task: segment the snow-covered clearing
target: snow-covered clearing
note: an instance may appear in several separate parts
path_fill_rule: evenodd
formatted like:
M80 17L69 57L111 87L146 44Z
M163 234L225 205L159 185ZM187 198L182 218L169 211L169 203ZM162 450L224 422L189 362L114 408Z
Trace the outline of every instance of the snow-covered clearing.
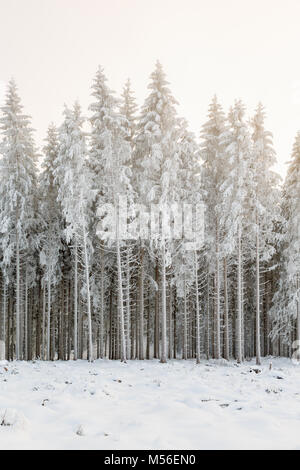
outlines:
M269 359L264 360L260 373L255 372L256 367L252 361L239 366L232 362L228 364L205 360L198 366L192 361L172 361L167 364L161 364L156 361L131 361L126 364L104 360L97 361L92 364L83 361L71 362L0 363L0 449L208 449L300 449L300 368L287 359ZM269 370L270 361L274 366Z

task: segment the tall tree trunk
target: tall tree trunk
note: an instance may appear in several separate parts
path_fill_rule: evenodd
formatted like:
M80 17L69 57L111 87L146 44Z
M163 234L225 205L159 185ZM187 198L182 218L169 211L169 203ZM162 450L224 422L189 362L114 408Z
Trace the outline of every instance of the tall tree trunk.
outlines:
M46 314L46 293L45 282L43 282L43 297L42 316L42 357L41 357L44 361L45 359L45 332Z
M119 214L117 214L116 229L116 239L117 261L118 283L118 295L119 325L120 329L121 349L121 361L126 363L126 346L125 337L124 316L123 293L122 273L121 254L120 250L119 229Z
M141 246L140 251L140 261L139 284L139 358L140 360L144 360L144 264L143 266L144 260L143 262L144 254L144 250Z
M210 277L208 272L207 279L207 309L206 328L206 355L208 361L210 357Z
M78 360L78 251L77 240L75 236L74 258L74 360Z
M195 260L195 285L196 305L196 363L199 364L200 362L201 357L200 342L200 317L199 298L199 294L198 289L199 291L198 280L198 266L197 251L194 252Z
M25 273L25 301L24 320L24 326L25 336L24 340L25 344L25 359L27 362L28 358L28 271L27 266L26 264Z
M154 330L154 358L159 358L160 335L160 324L159 297L159 270L158 263L157 261L155 268L155 279L157 287L157 288L155 296L155 318L154 323L155 321Z
M88 346L89 356L88 358L90 362L93 362L93 349L92 330L92 326L91 303L90 289L89 268L89 264L87 248L87 237L85 228L83 228L83 241L84 255L85 265L86 287L87 304L88 320Z
M39 278L37 289L37 294L38 296L36 308L36 337L35 346L36 354L36 358L41 359L41 313L40 315L42 302L41 289L41 282Z
M146 354L146 359L149 360L150 360L150 312L151 308L150 295L150 288L148 288L148 297L147 316L147 335Z
M240 363L242 362L242 264L241 241L241 233L239 228L237 244L238 251L237 278L237 316L236 339L236 350L237 362Z
M130 333L130 320L131 316L130 299L130 252L129 247L127 247L126 262L126 337L127 355L127 359L130 359L131 355Z
M187 297L186 288L186 276L184 273L184 315L183 322L184 320L183 331L183 359L187 360L188 355L186 354L188 353L187 348L188 347L187 342L187 300L186 295Z
M299 291L300 287L299 274L297 273L296 285L297 289L297 320L296 318L297 324L297 330L296 332L297 336L296 340L298 341L298 349L300 345L300 293Z
M170 280L169 293L169 358L172 359L173 357L173 312L173 297L171 281Z
M229 326L228 305L228 299L227 268L227 260L225 256L224 259L224 328L225 326L224 333L224 356L226 360L229 360Z
M260 334L260 275L259 242L259 231L258 222L257 220L256 241L256 363L257 365L261 365L261 355Z
M1 361L5 360L6 350L5 346L6 326L6 307L7 301L6 303L7 297L7 289L5 280L3 274L2 278L3 286L2 293L3 291L2 304L2 310L0 326L0 361Z
M48 296L47 315L47 360L50 361L50 342L51 318L51 277L50 272L49 270L48 277L48 289L47 287L48 292ZM53 334L54 336L54 331Z
M215 338L216 344L215 355L216 359L221 359L220 344L220 289L220 271L219 248L219 230L218 225L217 223L216 232L216 265L215 280L216 298L216 302L215 307L216 305L215 320L215 329L216 327Z
M176 317L177 299L177 291L175 287L175 298L174 302L175 306L174 311L174 319L173 324L174 322L173 337L173 355L174 359L176 359L177 353L177 338L176 334L177 328L176 321Z
M167 326L166 322L167 318L166 305L166 271L165 250L165 246L163 242L162 251L162 306L162 316L161 320L162 336L161 355L160 362L162 363L166 363L167 361Z
M20 358L20 254L19 233L17 229L16 234L16 359L19 360Z

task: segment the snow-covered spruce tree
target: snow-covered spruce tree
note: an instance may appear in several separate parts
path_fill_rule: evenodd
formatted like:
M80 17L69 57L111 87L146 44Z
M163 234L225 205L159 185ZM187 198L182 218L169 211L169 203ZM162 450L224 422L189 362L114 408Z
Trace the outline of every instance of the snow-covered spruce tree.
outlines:
M58 194L59 190L55 175L56 166L59 148L58 131L53 124L49 126L45 145L43 150L45 155L42 166L42 172L39 179L40 195L40 212L44 220L44 225L41 237L40 263L43 270L43 290L45 294L47 289L47 322L46 319L46 313L43 309L42 330L42 357L45 357L45 352L44 347L46 343L46 359L50 361L50 349L51 339L50 335L51 317L52 291L52 286L57 284L61 277L61 267L60 252L62 248L63 232L63 219L61 210L61 206L58 200Z
M242 332L243 312L243 285L242 252L242 238L245 225L245 208L247 197L247 187L246 182L249 175L249 171L252 154L252 145L251 138L248 126L244 119L245 113L245 107L241 101L236 101L229 114L229 127L223 134L222 141L225 146L226 159L228 167L228 172L221 188L222 198L222 209L221 224L224 224L224 251L229 254L235 252L237 256L237 299L236 336L236 358L239 363L243 361L243 336Z
M86 299L88 330L88 360L93 362L92 317L90 287L91 244L89 234L92 216L91 211L92 204L95 194L92 188L92 175L87 164L87 153L85 132L83 131L84 119L81 114L80 106L77 102L71 111L67 106L64 111L64 121L59 130L59 146L58 153L55 163L55 181L58 186L58 200L61 205L63 214L66 222L65 235L67 243L72 243L74 262L74 360L78 358L78 269L80 262L84 269L84 291Z
M300 132L298 132L295 139L291 158L283 190L282 214L284 219L282 226L282 239L280 245L280 276L276 291L274 295L271 315L273 322L272 339L282 338L285 343L291 344L293 337L300 342L300 234Z
M121 115L125 117L124 126L127 132L126 140L130 142L133 148L136 133L137 123L137 114L138 108L135 97L134 92L132 91L130 78L125 83L121 97L119 110Z
M203 214L199 212L202 199L200 156L194 135L188 129L188 124L184 119L180 119L178 133L179 137L178 142L178 155L177 182L174 178L173 194L172 197L183 210L183 230L181 236L181 240L174 241L173 252L177 254L173 256L172 264L176 286L177 298L180 299L183 306L183 358L186 359L191 356L191 351L188 351L188 328L193 324L193 314L188 307L188 296L190 296L191 303L195 305L195 343L196 361L200 364L200 313L199 290L199 271L198 254L203 242L202 238Z
M261 363L261 292L260 286L261 282L260 276L261 270L261 264L267 270L267 262L271 259L275 252L275 248L278 238L277 226L280 221L279 212L279 185L280 177L271 169L276 162L276 158L272 143L272 134L264 129L265 114L263 107L260 103L251 122L253 147L252 150L252 156L245 184L248 193L247 200L245 223L247 228L245 237L248 239L255 263L256 283L255 281L256 299L256 361L259 366Z
M222 243L224 235L224 224L221 223L221 216L223 212L223 194L222 189L226 179L228 167L227 160L228 156L225 152L224 135L226 128L225 116L216 96L214 97L208 111L208 121L204 125L201 132L202 143L201 144L201 155L203 162L202 183L205 196L206 212L205 223L206 221L205 239L208 261L208 265L215 278L215 358L220 359L221 355L221 349L220 292L221 288L220 271L220 260L222 253L224 257L225 268L227 262L226 253ZM229 360L229 329L228 320L227 297L223 300L225 305L224 312L224 324L225 330L224 353L225 359Z
M137 125L137 112L138 108L133 91L132 92L130 79L128 79L123 89L121 97L119 110L121 115L125 118L123 126L124 125L126 132L126 139L130 146L131 154L132 156L134 154ZM131 282L131 277L134 273L133 267L136 262L136 240L127 239L125 266L126 278L126 301L126 337L127 359L131 358L131 339L130 323L132 312L131 305L132 307L131 296L132 289ZM139 338L139 359L144 360L144 328L143 324L144 310L144 256L145 254L144 247L139 244L139 315L140 319ZM134 191L135 184L135 180L132 176L131 183ZM129 224L132 220L129 216L128 220Z
M2 157L0 163L0 224L2 260L4 271L13 264L15 268L15 295L16 301L15 305L16 317L15 321L16 329L15 353L17 361L22 358L22 340L20 332L23 319L21 292L23 280L21 274L22 263L25 259L29 246L33 241L32 237L36 232L37 221L36 202L36 151L30 125L30 118L23 114L23 110L15 82L12 79L9 83L5 103L1 110L2 114L0 121L3 140L1 147Z
M125 198L130 206L132 198L132 190L130 182L131 172L130 168L131 152L131 147L126 138L128 126L126 118L117 112L118 101L106 84L107 80L101 67L99 67L92 88L92 95L95 99L94 103L89 106L92 113L91 122L92 127L91 136L90 165L94 173L94 186L97 192L96 204L98 209L98 214L104 225L114 232L114 237L103 235L101 242L106 244L110 249L114 247L116 252L118 309L119 327L121 342L121 361L126 362L126 351L124 303L122 262L121 248L124 242L121 232L121 216L119 208L119 198ZM114 214L107 214L106 209L108 203L114 208Z
M157 62L149 85L150 93L142 108L138 126L136 145L136 153L134 161L134 170L138 173L139 187L138 191L139 203L145 204L150 213L151 205L156 205L161 211L165 207L169 208L176 199L177 170L180 166L178 150L178 120L175 107L177 103L171 94L161 64ZM161 350L160 359L163 364L167 361L167 322L166 273L167 267L171 265L172 244L162 230L158 230L157 233L151 233L151 238L149 248L156 253L161 269Z

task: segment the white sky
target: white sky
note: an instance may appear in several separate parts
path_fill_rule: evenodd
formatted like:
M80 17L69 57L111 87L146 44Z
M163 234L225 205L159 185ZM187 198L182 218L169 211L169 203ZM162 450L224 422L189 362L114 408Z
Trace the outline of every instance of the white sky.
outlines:
M162 62L170 82L172 92L180 103L179 113L187 118L193 131L198 135L201 126L206 120L207 109L213 94L217 94L226 111L236 98L242 98L252 114L259 100L263 102L268 113L267 126L274 134L274 142L279 162L278 170L284 175L285 169L284 161L288 161L296 131L300 129L300 64L299 55L300 33L300 0L0 0L0 96L4 85L12 75L16 79L26 111L33 116L33 124L37 131L37 139L40 144L50 121L60 124L63 103L71 104L75 99L79 99L85 111L90 101L90 85L98 65L104 66L111 87L119 93L127 77L131 77L138 101L142 103L147 93L148 79L157 58Z

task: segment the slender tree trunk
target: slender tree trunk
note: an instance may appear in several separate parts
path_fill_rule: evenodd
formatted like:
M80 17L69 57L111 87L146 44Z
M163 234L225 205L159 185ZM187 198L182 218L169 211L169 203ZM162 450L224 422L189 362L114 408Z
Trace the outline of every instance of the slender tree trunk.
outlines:
M297 321L297 330L296 332L297 336L298 346L300 346L300 294L299 290L300 286L299 278L299 274L297 272L296 288L297 286Z
M144 360L144 269L143 262L144 254L144 250L141 246L140 251L140 262L139 285L139 358L140 360Z
M9 336L10 344L9 342L10 352L10 360L14 360L14 328L15 324L14 319L15 319L14 314L14 300L12 296L10 298L10 303L9 314L10 318L9 329Z
M74 360L78 360L78 251L77 240L75 236L74 257Z
M17 229L16 234L16 359L19 360L20 358L20 252L19 237L19 233Z
M175 288L175 298L174 302L175 306L174 311L174 315L173 328L174 326L173 333L173 355L174 359L176 359L177 351L177 338L176 334L177 328L176 321L176 317L177 299L177 292Z
M256 363L257 365L261 365L261 355L260 334L260 271L259 248L259 228L257 224L256 237ZM258 220L257 223L258 225Z
M184 315L183 322L184 320L183 331L183 359L186 360L187 360L188 355L187 346L188 348L187 341L187 300L186 295L187 297L186 288L186 276L184 273Z
M130 320L131 316L130 299L130 252L129 247L127 247L126 264L126 283L127 281L126 288L126 337L127 355L127 359L130 359L131 355L130 333Z
M6 360L5 359L6 348L5 345L6 325L6 310L7 290L6 283L4 277L5 276L2 276L3 286L2 293L3 291L2 306L2 312L0 326L0 361Z
M197 254L196 250L194 254L195 258L195 285L196 305L196 363L199 364L200 362L201 357L200 342L200 317L199 298L199 294L198 289L199 291L198 280L198 263Z
M218 225L217 223L216 232L216 270L215 277L216 299L216 313L215 311L216 317L215 316L216 324L216 333L215 337L216 345L216 352L215 356L217 360L221 358L220 345L220 294L220 271L219 248L219 230Z
M112 298L112 287L110 290L109 313L109 359L113 359L113 317Z
M47 315L47 360L50 361L50 339L51 319L51 276L49 271L48 276L48 296Z
M173 314L173 303L172 286L170 281L169 294L169 358L172 359L173 357L173 318L172 320Z
M139 347L139 358L140 360L144 360L144 249L140 247L140 264L139 287L139 340L140 344Z
M227 273L227 260L225 256L224 259L224 328L224 356L226 360L229 360L229 325L228 306L228 294Z
M118 213L116 224L117 227L116 232L116 238L117 260L118 282L118 291L119 321L121 345L121 361L126 363L126 346L125 337L124 316L123 293L122 273L121 254L120 250L119 229L119 215Z
M167 328L166 321L167 317L166 306L166 273L165 250L165 246L163 243L162 250L162 320L161 318L162 324L161 323L162 332L162 336L161 355L160 362L162 363L166 363L167 361Z
M87 248L87 237L86 232L84 227L83 230L83 240L84 256L85 264L86 286L87 305L88 321L88 340L89 362L93 362L93 349L92 330L92 326L91 303L90 289L89 268L89 264Z
M206 352L207 360L209 360L210 356L210 279L209 274L208 272L207 279L207 309L206 328Z
M146 354L146 359L149 360L150 360L150 308L150 287L148 290L148 298L147 317L147 337Z
M45 360L45 333L46 307L46 294L45 281L43 284L43 298L42 317L42 359Z
M155 297L155 316L154 335L154 358L159 358L160 335L160 325L159 298L159 273L158 262L156 263L155 272L155 279L157 287L157 289Z
M237 277L237 316L236 339L236 348L237 362L240 363L242 362L242 264L241 241L241 233L239 229L237 242L238 254Z
M24 321L25 339L24 337L25 347L25 359L27 362L28 358L28 270L26 265L25 272L25 305L24 316L25 316Z
M36 353L35 357L39 359L41 359L41 308L42 304L41 287L41 281L39 280L37 288L37 293L38 297L36 307L36 336L35 347Z

